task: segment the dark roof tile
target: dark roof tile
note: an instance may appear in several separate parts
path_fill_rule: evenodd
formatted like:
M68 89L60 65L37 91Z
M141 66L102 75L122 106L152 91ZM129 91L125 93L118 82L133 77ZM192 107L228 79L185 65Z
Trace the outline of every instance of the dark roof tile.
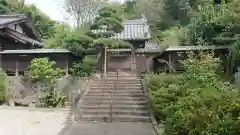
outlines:
M30 43L33 45L35 45L43 47L44 45L40 42L31 38L30 38L23 34L13 30L9 29L8 28L7 33L9 36L10 36L18 39L25 42Z
M0 15L0 27L5 27L10 24L18 22L25 21L27 20L27 17L23 15Z
M117 33L116 35L112 37L113 39L122 40L146 40L151 38L149 27L149 24L148 26L146 20L138 19L140 20L128 20L124 22L124 29L121 33ZM104 30L93 30L94 33L99 33L97 32L106 31Z
M0 54L32 54L47 53L70 53L70 51L66 49L26 49L24 50L8 50L0 51Z

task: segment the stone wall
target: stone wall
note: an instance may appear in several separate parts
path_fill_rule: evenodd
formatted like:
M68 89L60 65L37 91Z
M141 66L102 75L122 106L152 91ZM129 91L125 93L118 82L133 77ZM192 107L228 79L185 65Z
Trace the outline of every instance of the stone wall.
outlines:
M24 102L24 104L26 103L35 101L37 96L36 97L36 92L37 88L29 81L23 77L18 76L8 76L8 88L14 101L20 102ZM74 97L82 90L85 88L88 82L89 78L75 78L70 76L66 76L64 77L63 77L57 81L56 90L62 91L67 97L70 103L72 102Z

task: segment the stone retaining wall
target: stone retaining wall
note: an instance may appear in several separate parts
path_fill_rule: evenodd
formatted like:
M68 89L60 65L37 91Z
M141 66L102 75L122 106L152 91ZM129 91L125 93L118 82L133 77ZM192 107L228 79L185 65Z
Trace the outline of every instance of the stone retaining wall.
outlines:
M26 103L35 101L37 96L36 95L36 89L33 84L22 77L18 76L9 76L8 79L8 83L7 81L9 91L10 91L12 99L17 101ZM81 90L84 89L89 79L90 78L75 78L71 76L67 76L63 77L57 81L56 90L62 91L67 97L69 101L70 105L71 104L74 98L76 97L74 97L78 92L79 94Z

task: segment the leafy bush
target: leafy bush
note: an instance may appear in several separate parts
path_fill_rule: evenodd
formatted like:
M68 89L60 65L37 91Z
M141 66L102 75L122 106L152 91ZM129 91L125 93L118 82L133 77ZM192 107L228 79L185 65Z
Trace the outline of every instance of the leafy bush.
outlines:
M85 59L84 57L83 62L78 63L74 63L72 68L70 69L73 75L76 76L83 77L87 77L91 75L93 69L96 65L97 61L97 58L94 56L88 55L90 56L85 56Z
M72 68L69 70L72 72L73 76L84 77L90 76L91 75L92 67L91 68L90 64L84 63L74 63Z
M7 75L2 71L0 71L0 103L5 102L7 100L8 96L6 85L6 81Z
M62 107L66 106L67 102L67 98L62 92L53 90L48 90L46 94L45 92L45 95L41 97L40 101L43 103L44 103L45 107Z
M29 68L30 78L33 82L50 83L55 83L55 82L58 77L60 77L63 72L61 69L54 69L54 65L57 64L53 61L49 61L49 59L47 58L36 58L32 60L30 65Z
M62 70L57 68L57 69L54 68L55 62L53 61L49 61L49 59L47 58L38 58L32 60L30 65L29 68L30 77L31 81L37 85L37 96L41 97L40 98L40 102L44 103L46 107L53 107L64 106L66 102L66 97L60 93L56 92L55 89L55 85L58 78L62 76L61 75L63 71Z
M213 54L206 54L202 52L198 54L189 54L189 58L183 62L185 69L184 74L175 76L176 75L171 75L161 74L150 77L149 88L149 94L153 109L158 120L163 122L165 126L165 131L166 135L236 135L240 134L240 95L239 90L230 85L229 83L221 81L219 76L215 73L219 65L219 59L213 57Z

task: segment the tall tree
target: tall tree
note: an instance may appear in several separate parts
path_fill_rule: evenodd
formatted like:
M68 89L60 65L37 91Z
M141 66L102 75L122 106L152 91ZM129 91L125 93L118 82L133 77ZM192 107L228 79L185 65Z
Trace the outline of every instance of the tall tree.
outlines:
M105 4L103 3L107 1L105 0L65 0L65 6L68 13L74 18L76 25L77 29L79 27L86 22L93 20L96 15L98 10Z
M123 22L122 18L120 18L115 9L109 7L105 7L101 9L100 9L98 13L98 17L96 17L94 23L91 27L92 30L96 30L98 31L95 36L96 40L95 39L94 44L98 46L102 46L103 48L101 51L104 49L104 76L106 76L106 72L107 66L106 62L107 60L107 48L111 48L132 47L129 43L125 43L124 41L116 40L111 39L110 37L114 36L117 32L118 33L122 32L124 28L122 22L123 24Z

